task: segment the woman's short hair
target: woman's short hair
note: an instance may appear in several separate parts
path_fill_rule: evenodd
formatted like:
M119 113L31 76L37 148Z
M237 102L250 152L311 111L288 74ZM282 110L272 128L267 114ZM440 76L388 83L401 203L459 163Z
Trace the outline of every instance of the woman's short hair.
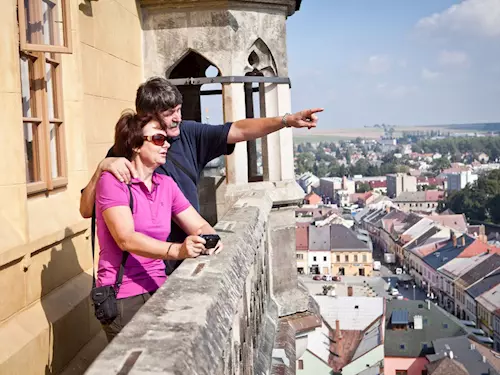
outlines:
M139 148L143 145L144 141L143 132L143 127L151 121L156 120L160 125L162 129L166 131L166 126L161 117L155 113L140 115L131 110L127 110L122 114L115 127L115 136L113 150L114 157L124 157L131 160L134 153L134 149Z

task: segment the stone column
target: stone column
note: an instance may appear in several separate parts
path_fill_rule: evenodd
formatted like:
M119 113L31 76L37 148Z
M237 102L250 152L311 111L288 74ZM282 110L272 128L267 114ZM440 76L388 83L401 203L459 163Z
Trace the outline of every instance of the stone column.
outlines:
M281 180L295 180L294 165L293 140L293 133L291 128L286 128L279 131L280 139L280 146L281 162L280 166L281 170ZM291 98L289 85L283 84L277 85L278 107L278 115L282 116L287 113L291 113Z
M280 166L281 162L280 141L280 132L274 132L262 138L263 175L265 181L281 181L281 176ZM260 91L261 103L261 117L274 117L279 115L278 108L278 93L277 84L264 84L264 89Z
M293 134L291 129L286 128L271 134L263 138L262 145L264 172L264 181L278 181L295 179L294 178ZM264 105L265 113L265 117L282 116L286 113L291 113L290 90L288 85L280 84L266 84L264 88L264 103L261 102L261 114L262 112L262 104Z
M222 84L223 109L225 122L237 121L245 118L245 101L244 84L241 83ZM244 184L248 183L248 171L247 142L240 142L235 145L234 152L226 157L226 168L227 182L230 184Z
M258 175L257 168L257 145L255 140L251 141L248 141L247 144L248 168L250 181ZM245 97L245 102L246 118L254 118L255 116L254 112L252 83L244 83Z

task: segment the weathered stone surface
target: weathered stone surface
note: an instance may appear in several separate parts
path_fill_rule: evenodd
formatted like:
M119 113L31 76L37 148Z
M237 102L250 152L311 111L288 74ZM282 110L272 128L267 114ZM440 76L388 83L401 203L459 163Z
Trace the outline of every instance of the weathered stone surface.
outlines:
M260 374L269 373L272 367L272 355L279 329L289 332L281 339L279 349L285 349L294 369L295 363L294 351L289 353L291 347L295 348L295 328L279 328L279 317L307 310L309 300L303 289L298 287L293 257L294 235L291 241L285 238L293 226L293 209L272 210L273 203L267 191L248 192L239 199L216 226L224 243L224 251L216 256L185 261L139 312L116 339L106 348L89 370L88 374L115 374L126 370L130 374L191 374L195 375L216 374ZM293 338L291 343L284 339L289 336ZM283 256L282 264L278 261Z

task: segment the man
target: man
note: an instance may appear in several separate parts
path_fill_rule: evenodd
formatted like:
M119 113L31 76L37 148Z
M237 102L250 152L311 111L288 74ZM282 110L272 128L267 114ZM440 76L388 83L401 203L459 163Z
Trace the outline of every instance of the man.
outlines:
M196 210L199 210L197 187L200 174L208 162L222 155L228 155L233 152L235 143L245 141L254 140L286 127L303 128L312 128L317 126L317 113L323 109L312 109L273 118L244 119L218 126L214 126L203 124L193 121L182 121L181 114L182 96L177 88L161 77L155 77L149 79L138 88L136 98L136 109L139 114L159 113L162 117L166 126L170 144L166 163L157 169L157 173L166 174L172 177L186 197ZM85 219L92 216L95 199L95 187L102 171L108 171L121 181L129 183L132 177L136 177L136 172L127 159L114 157L111 148L106 158L100 162L91 180L82 192L80 207L81 214ZM172 230L168 242L183 242L186 235L178 226L172 223ZM174 270L168 269L167 274Z

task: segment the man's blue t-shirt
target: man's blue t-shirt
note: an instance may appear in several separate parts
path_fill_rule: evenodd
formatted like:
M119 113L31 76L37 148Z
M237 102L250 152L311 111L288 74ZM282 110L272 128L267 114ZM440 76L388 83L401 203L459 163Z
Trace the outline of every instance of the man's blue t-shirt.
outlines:
M234 144L227 144L227 138L232 123L227 123L223 125L214 126L192 121L182 121L180 125L180 134L172 139L171 146L168 151L169 157L164 165L157 168L156 172L162 174L166 174L172 177L188 200L197 211L199 211L199 204L197 186L202 171L208 162L218 157L231 154L234 150ZM180 243L184 241L187 234L172 221L172 228L171 233L167 241ZM167 267L167 273L171 273L181 262L168 262ZM182 165L191 176L189 176L172 162L169 158L173 158L178 163ZM111 148L106 157L114 157L112 150Z

